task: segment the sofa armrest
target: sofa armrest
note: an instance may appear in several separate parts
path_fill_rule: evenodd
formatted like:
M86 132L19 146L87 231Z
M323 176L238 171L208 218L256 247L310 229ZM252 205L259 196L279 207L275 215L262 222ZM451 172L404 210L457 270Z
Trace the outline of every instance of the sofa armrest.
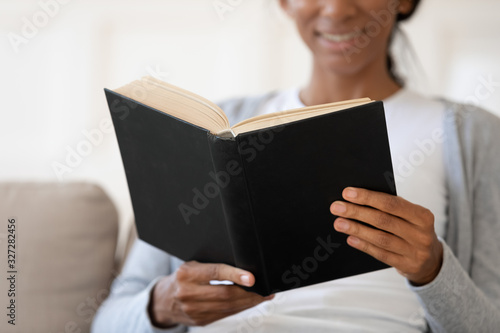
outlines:
M10 304L12 298L15 303L15 326L8 324L6 319L0 322L0 332L88 332L93 316L96 312L98 306L108 294L112 278L118 274L114 269L114 259L118 228L118 215L114 204L102 189L94 184L82 183L0 183L0 237L1 257L0 268L3 273L10 269L7 265L7 241L14 238L7 233L9 219L15 219L15 247L14 282L15 296L9 297L6 290L13 285L3 277L0 281L0 305Z

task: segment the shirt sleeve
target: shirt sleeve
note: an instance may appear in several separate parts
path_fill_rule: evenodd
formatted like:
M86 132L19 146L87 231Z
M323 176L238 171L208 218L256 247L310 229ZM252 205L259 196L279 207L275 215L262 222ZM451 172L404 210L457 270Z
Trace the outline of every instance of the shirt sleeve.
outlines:
M122 272L115 280L112 285L109 297L105 300L99 309L93 321L91 332L98 333L104 332L109 333L129 333L187 332L187 328L181 325L168 329L163 329L154 327L148 313L148 307L151 291L159 279L171 273L171 262L173 258L166 253L140 240L136 240L127 260Z
M407 281L408 287L417 294L420 302L424 308L427 320L432 332L495 332L500 326L500 312L482 291L476 286L474 282L464 270L446 243L442 241L443 245L443 262L441 270L435 279L427 285L421 286L413 286Z

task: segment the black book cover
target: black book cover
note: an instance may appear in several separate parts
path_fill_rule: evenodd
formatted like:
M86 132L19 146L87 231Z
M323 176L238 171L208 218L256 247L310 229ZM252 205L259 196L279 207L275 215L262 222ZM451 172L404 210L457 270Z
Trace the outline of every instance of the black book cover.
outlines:
M106 94L126 173L139 236L143 240L181 259L230 264L251 271L256 277L256 285L249 289L263 295L381 269L388 266L346 244L347 236L333 230L334 217L329 210L332 201L341 200L341 192L347 185L396 194L383 105L381 101L285 124L277 124L273 127L241 134L233 138L221 138L205 130L106 89Z

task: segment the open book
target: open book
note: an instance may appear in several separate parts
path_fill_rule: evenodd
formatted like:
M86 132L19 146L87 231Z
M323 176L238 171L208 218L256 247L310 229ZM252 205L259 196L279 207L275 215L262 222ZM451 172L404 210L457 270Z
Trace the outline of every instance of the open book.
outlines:
M230 127L228 117L217 105L193 93L150 77L146 77L114 90L105 90L126 174L139 236L143 240L181 259L228 264L251 271L256 276L256 285L249 289L264 295L385 268L385 264L347 245L346 236L333 230L334 216L329 212L330 203L341 198L344 187L353 186L396 194L383 105L381 101L372 101L367 98L284 111L253 117Z
M147 105L179 119L208 130L213 134L219 136L235 136L239 134L300 120L372 102L369 98L363 98L322 105L314 106L257 116L240 122L231 127L225 113L214 103L198 95L149 76L135 81L113 91L132 99L139 92L147 94Z

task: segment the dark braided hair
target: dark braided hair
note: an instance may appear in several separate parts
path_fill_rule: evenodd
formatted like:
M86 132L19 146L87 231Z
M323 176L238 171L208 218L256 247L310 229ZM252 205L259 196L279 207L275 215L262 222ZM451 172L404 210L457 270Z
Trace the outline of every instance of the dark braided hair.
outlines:
M399 22L409 19L413 15L417 8L421 0L400 0L403 1L411 1L413 5L412 9L407 13L404 14L400 13L396 16L396 23L393 30L389 40L388 49L392 43L392 40L395 32L398 31ZM400 85L403 86L404 84L403 80L398 76L395 70L394 62L391 53L390 55L390 50L387 50L387 58L386 63L387 67L390 77Z

